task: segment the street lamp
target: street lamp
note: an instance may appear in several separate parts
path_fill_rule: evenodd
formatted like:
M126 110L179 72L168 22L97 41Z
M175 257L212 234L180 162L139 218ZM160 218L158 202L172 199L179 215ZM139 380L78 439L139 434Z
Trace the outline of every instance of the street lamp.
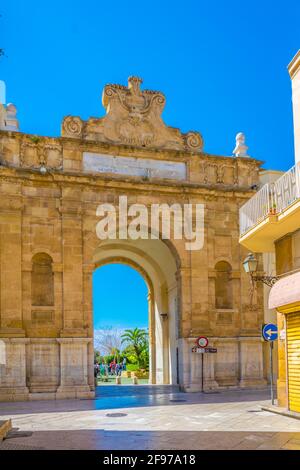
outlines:
M162 319L164 321L168 319L168 313L160 313L160 316Z
M272 287L278 279L276 276L264 275L260 275L254 274L257 272L258 262L253 253L249 253L248 255L243 262L243 266L246 273L250 274L252 282L252 283L257 282L262 282L270 287Z

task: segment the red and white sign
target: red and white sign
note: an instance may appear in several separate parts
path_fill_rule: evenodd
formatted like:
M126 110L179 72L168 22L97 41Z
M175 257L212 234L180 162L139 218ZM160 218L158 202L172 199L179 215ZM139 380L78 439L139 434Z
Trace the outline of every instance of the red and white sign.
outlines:
M203 336L199 336L196 341L196 345L200 348L206 348L208 345L208 338Z

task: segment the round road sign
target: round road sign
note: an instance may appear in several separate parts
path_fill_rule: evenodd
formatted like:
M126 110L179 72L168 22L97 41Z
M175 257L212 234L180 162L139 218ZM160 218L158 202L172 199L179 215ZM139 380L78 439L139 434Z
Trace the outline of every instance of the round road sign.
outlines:
M277 340L278 336L278 329L277 325L270 323L264 325L262 331L262 335L265 340L270 342L273 341Z
M208 346L208 338L203 336L199 336L196 341L197 346L200 348L204 348Z

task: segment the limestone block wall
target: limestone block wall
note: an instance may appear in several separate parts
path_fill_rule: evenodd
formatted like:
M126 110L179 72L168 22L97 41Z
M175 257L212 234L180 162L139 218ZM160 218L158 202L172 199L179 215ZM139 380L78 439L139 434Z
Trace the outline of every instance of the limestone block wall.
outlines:
M201 203L205 205L204 228L204 246L200 251L188 252L182 240L171 240L169 244L176 268L173 286L166 287L158 275L155 279L158 287L166 292L161 310L170 316L163 325L162 355L156 353L156 377L176 383L178 374L180 386L188 390L197 390L201 384L199 373L199 357L191 352L196 337L201 334L209 337L211 345L218 348L218 353L205 358L205 379L207 388L230 387L250 387L264 384L264 367L260 336L260 330L263 319L263 293L259 286L250 302L249 293L249 280L241 268L241 263L247 253L239 244L238 209L253 193L250 187L258 181L259 162L251 159L220 157L179 151L155 150L90 142L68 138L53 139L0 131L0 269L0 340L5 343L6 363L0 365L0 399L5 400L94 396L93 363L93 334L92 273L95 268L94 253L100 245L95 233L97 205L106 202L117 204L120 195L127 195L129 204L140 203L149 207L153 203ZM84 152L137 159L142 166L157 160L155 177L142 178L129 174L128 166L125 174L99 172L96 168L84 168ZM230 292L230 301L224 309L216 303L216 285L220 273L218 266L228 266L226 293ZM39 289L43 292L43 278L51 287L51 295L36 295L36 272L39 277ZM174 180L160 170L173 172L174 167L180 173L185 167L184 179ZM157 272L168 269L158 257L155 261ZM178 367L166 373L167 361L175 366L178 359ZM159 335L163 324L156 323L156 330ZM46 165L46 174L39 172L41 165Z
M213 337L208 339L210 347L217 348L217 353L208 353L203 355L203 389L204 391L217 389L263 387L265 386L262 346L261 338L249 337L217 338ZM196 338L188 338L180 341L181 356L180 369L182 390L193 392L202 391L202 354L191 353L191 348L194 346Z
M30 340L27 338L4 338L2 336L1 340L4 344L5 352L5 363L0 365L0 401L13 401L26 400L28 397L28 388L26 382L26 345Z
M60 357L59 345L56 339L44 338L31 338L29 343L27 344L26 353L26 358L27 362L26 366L27 378L27 384L30 392L34 393L47 392L56 392L60 379L59 355Z

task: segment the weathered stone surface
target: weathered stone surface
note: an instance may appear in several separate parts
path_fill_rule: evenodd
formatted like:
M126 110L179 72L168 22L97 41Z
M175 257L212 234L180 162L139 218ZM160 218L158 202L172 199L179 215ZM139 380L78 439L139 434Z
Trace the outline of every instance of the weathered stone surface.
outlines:
M161 148L201 152L203 147L203 140L200 134L196 132L190 132L184 135L177 129L166 126L161 117L162 112L166 101L164 95L160 92L147 90L141 91L140 87L142 80L137 77L128 77L128 88L120 85L107 85L103 91L102 101L107 113L105 117L99 119L91 117L86 123L78 117L68 116L64 119L62 126L62 135L67 137L92 139L104 142L131 145L137 147Z
M117 157L85 152L83 154L83 169L85 172L106 173L111 173L121 175L136 176L142 178L162 178L180 180L186 180L186 164L181 162L159 161L152 159L148 159L128 157Z
M12 428L11 418L7 420L0 420L0 442L6 437L8 433Z
M112 262L125 262L141 273L147 283L149 292L149 321L151 349L150 377L153 383L178 383L185 390L199 390L201 379L199 372L199 357L191 352L196 337L201 334L209 336L211 344L218 348L218 353L205 358L205 388L210 389L221 387L256 386L264 383L264 370L260 331L263 315L262 289L258 287L251 304L249 297L249 280L240 265L247 253L238 243L238 209L253 193L251 186L257 183L260 162L247 158L220 157L203 153L201 145L188 144L188 137L164 125L160 116L164 102L161 94L140 91L134 79L129 88L112 86L106 87L104 103L108 110L105 118L82 123L79 118L64 119L62 138L37 137L19 133L0 131L0 339L4 344L6 363L0 365L0 400L34 400L45 397L52 398L90 397L94 395L93 349L92 271L98 266ZM186 251L185 240L99 240L96 235L96 209L100 203L118 204L121 195L126 195L130 204L171 204L204 203L204 245L200 251ZM228 294L231 304L224 309L216 305L216 286L221 278L218 266L228 266L227 287L218 291ZM92 167L99 155L109 166ZM133 173L132 168L140 169L141 173Z

